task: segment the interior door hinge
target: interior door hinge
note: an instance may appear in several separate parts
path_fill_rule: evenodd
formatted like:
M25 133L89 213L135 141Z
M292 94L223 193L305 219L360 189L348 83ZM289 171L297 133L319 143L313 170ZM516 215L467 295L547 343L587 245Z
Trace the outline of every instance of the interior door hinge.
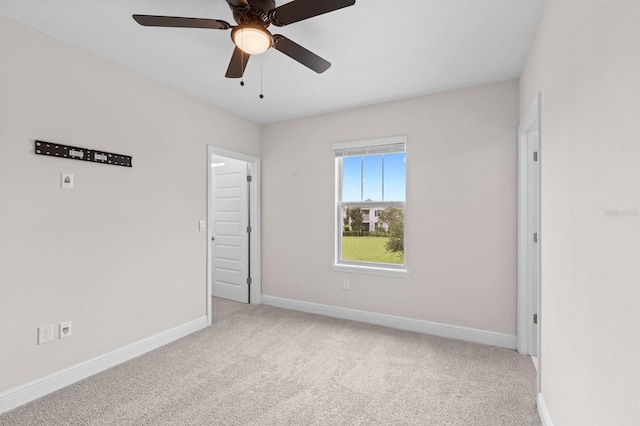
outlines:
M251 233L252 232L252 228L253 227L249 226L247 228L247 233Z
M533 153L533 159L534 161L538 161L538 153L537 151Z
M247 277L247 284L250 285L252 284L252 280L251 277Z
M533 323L536 324L538 323L538 314L534 314L533 317Z
M252 182L252 177L251 175L247 175L247 182Z
M537 243L538 241L538 233L534 233L533 238L534 242Z

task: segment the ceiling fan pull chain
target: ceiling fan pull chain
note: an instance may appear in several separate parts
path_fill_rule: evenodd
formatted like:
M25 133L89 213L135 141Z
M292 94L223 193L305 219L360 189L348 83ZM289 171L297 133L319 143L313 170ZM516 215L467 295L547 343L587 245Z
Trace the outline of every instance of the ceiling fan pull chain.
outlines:
M241 49L240 48L241 54L241 66L244 66L244 51ZM245 85L244 80L244 69L242 72L241 78L240 85L243 86ZM244 44L244 33L241 33L241 36Z
M263 91L263 58L261 55L260 59L261 65L260 74L260 78L261 88L259 98L262 99L264 98Z

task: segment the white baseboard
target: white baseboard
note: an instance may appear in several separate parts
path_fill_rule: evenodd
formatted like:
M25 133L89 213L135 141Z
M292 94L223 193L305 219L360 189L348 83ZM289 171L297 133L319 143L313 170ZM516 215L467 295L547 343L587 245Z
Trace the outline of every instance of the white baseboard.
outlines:
M538 393L537 406L539 415L543 426L554 426L554 424L543 397L542 393Z
M538 371L538 357L536 356L531 355L530 357L535 369L537 373Z
M207 326L207 317L203 316L197 319L118 349L68 368L4 392L0 394L0 414L67 386L155 349L202 329Z
M396 316L325 305L289 299L272 296L262 295L262 303L268 305L311 313L385 326L393 328L412 331L439 336L512 349L516 348L516 336L507 334L470 328L432 322Z

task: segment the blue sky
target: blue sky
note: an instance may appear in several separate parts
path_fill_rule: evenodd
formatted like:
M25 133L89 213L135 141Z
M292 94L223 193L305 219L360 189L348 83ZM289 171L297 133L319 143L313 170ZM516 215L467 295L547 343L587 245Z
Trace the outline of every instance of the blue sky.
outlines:
M384 154L384 162L383 155L373 155L361 157L343 157L343 201L363 201L369 199L376 201L405 201L406 171L406 153ZM361 196L361 181L362 183L362 199Z

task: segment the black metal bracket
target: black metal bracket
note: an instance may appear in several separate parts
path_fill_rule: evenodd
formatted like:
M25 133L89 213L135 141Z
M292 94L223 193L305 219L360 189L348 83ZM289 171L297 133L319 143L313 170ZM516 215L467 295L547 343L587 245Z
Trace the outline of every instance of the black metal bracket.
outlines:
M127 167L132 167L132 157L130 156L89 149L36 140L35 143L35 153L39 155L43 155L80 160Z

